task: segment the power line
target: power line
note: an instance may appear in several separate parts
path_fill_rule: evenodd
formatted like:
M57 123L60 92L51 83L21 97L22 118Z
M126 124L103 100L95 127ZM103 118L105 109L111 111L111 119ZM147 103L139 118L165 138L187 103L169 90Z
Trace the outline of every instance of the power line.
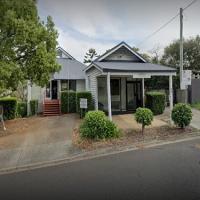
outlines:
M173 21L179 16L179 13L178 13L175 15L169 20L164 24L161 26L155 31L146 37L140 42L139 42L137 46L139 46L149 39L157 33L164 28ZM183 10L185 10L191 6L196 2L199 0L193 0L193 1L188 4L188 5L183 8Z

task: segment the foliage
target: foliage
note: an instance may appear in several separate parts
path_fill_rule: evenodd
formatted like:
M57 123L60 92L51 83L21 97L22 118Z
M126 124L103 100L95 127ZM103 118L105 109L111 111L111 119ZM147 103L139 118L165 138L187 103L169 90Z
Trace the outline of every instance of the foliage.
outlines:
M12 97L9 97L5 98L1 98L0 101L0 105L4 106L3 107L4 115L4 119L7 120L14 119L16 117L17 111L17 99Z
M102 111L89 111L86 115L83 122L80 127L80 131L81 137L85 138L98 139L111 138L115 137L119 137L119 131L116 125L106 117L104 112Z
M155 115L162 114L164 112L166 99L165 93L159 92L148 92L146 95L146 107L150 109L151 109L151 110L154 114Z
M27 102L18 102L17 105L17 116L20 117L26 117L27 115Z
M88 109L87 109L83 111L84 113L82 113L82 116L85 116L85 111L86 112L94 109L94 106L91 92L86 91L84 92L77 92L77 112L80 113L80 98L86 98L87 100L88 105Z
M140 53L140 49L136 47L132 47L132 50L137 53L143 58L147 61L150 62L151 58L147 53Z
M36 115L38 111L38 100L31 100L30 103L30 107L31 115Z
M151 110L147 108L137 108L136 111L135 115L135 119L138 123L142 124L142 135L144 132L145 126L147 126L151 125L151 124L153 120L153 114Z
M89 64L96 58L98 57L98 55L95 49L94 48L90 48L84 57L84 63Z
M175 105L172 111L172 119L176 125L180 127L180 128L184 128L189 125L192 119L192 112L191 107L186 104L180 103L179 103Z
M52 72L59 71L60 67L57 63L56 58L56 50L57 40L58 34L54 27L54 24L50 16L49 18L48 16L46 24L39 19L37 11L36 1L32 0L1 0L0 3L0 94L7 90L15 90L18 86L19 82L23 82L25 80L29 80L33 83L43 86L47 83Z
M76 111L76 92L72 91L65 91L61 92L61 112L64 113L75 113Z
M184 69L196 70L199 71L200 69L200 37L198 34L196 37L192 37L188 39L184 40L183 47L184 45L184 60L183 65L184 63ZM180 62L179 56L180 54L180 45L179 40L176 40L164 49L164 54L161 60L161 63L164 64L174 67L179 68Z

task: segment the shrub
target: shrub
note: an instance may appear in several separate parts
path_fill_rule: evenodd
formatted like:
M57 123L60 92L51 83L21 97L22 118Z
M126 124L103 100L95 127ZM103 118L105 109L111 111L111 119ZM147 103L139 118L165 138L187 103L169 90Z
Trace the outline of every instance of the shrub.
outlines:
M84 113L83 111L82 116L85 116L85 113L88 111L94 110L94 106L92 98L92 96L91 92L86 91L84 92L77 92L77 112L80 113L80 98L86 98L87 100L88 105L88 109L84 110Z
M165 93L159 92L148 92L146 95L146 107L150 109L153 113L155 115L162 114L164 111L165 107L166 97Z
M72 91L63 91L65 92L61 92L61 112L64 113L75 113L76 111L76 92Z
M1 98L0 101L0 105L4 106L3 107L4 113L4 119L7 120L14 119L16 117L17 111L17 99L12 97L9 97L5 98Z
M106 117L104 112L102 111L88 111L90 112L86 113L84 120L80 127L80 131L81 137L95 139L102 139L107 138L118 137L119 135L119 131L116 125Z
M179 103L175 105L172 111L172 116L171 114L172 119L177 126L181 128L184 128L189 125L192 119L192 112L191 107L187 105L182 103Z
M31 100L30 103L30 107L31 115L36 115L38 111L38 100Z
M17 116L20 117L26 117L27 115L27 102L18 102L17 105Z
M145 126L147 126L151 125L151 124L153 120L153 114L151 110L147 108L138 108L136 109L135 118L138 123L142 124L142 135L144 132Z

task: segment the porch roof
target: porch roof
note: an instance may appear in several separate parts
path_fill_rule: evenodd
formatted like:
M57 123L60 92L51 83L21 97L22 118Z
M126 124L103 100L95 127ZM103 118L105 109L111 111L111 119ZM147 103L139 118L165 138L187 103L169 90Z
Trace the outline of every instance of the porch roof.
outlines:
M162 65L149 63L145 63L127 62L115 62L111 61L113 62L94 62L89 66L92 66L93 65L102 70L102 72L141 72L152 72L169 73L175 73L177 70L174 68L169 67Z

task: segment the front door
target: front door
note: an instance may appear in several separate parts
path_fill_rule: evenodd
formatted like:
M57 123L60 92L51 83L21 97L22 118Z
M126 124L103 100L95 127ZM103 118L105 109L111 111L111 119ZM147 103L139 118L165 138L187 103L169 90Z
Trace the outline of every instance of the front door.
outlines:
M127 109L128 111L132 111L136 110L137 107L141 106L142 101L141 100L141 82L127 82L126 85L127 101Z
M57 80L52 80L52 99L57 99L58 97L58 84Z

